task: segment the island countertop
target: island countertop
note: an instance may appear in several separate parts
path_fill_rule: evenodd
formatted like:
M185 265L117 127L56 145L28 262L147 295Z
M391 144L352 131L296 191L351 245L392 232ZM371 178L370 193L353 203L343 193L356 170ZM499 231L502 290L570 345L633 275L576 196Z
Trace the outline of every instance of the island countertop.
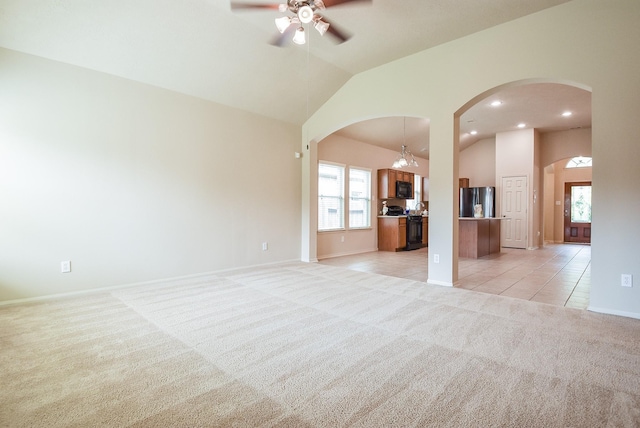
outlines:
M478 217L480 218L472 217L459 217L459 220L469 221L470 220L500 220L503 218L497 217Z

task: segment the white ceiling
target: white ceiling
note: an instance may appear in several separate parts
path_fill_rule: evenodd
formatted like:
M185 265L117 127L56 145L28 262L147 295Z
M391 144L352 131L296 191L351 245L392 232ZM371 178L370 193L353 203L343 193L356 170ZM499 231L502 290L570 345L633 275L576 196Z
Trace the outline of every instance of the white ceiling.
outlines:
M6 48L107 73L198 97L300 125L354 74L445 42L563 3L569 0L387 0L359 1L329 8L323 13L333 24L354 36L344 44L335 44L329 35L321 37L313 31L306 31L310 42L303 47L292 44L280 49L268 43L277 33L273 21L281 13L268 10L231 11L227 0L0 0L0 46ZM585 101L589 93L570 88L546 90L542 85L535 88L515 88L500 95L505 101L499 115L478 105L465 114L461 123L461 134L470 128L466 119L475 119L481 136L512 126L512 122L521 120L543 128L560 126L561 122L544 119L544 115L553 116L553 109L584 108L569 126L590 126ZM387 131L368 135L362 130L375 128L354 125L343 131L347 136L359 131L358 140L382 134L385 144L399 145L403 119L380 120L376 127ZM407 138L412 138L410 146L416 155L428 144L428 123L407 118ZM270 3L262 0L248 0L253 3Z

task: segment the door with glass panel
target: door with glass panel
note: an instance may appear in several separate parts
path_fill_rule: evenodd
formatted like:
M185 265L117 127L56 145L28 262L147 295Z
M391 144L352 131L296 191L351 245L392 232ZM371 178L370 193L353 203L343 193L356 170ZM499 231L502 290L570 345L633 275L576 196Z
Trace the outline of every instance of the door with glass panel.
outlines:
M590 243L591 233L591 182L565 182L564 215L564 241L576 243Z

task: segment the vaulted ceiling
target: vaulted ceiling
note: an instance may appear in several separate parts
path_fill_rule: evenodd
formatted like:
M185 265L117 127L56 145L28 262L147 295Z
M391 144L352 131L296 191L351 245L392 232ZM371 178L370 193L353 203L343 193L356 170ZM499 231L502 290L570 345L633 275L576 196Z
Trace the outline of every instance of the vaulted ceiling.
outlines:
M279 48L268 43L277 34L273 19L283 14L272 10L231 11L229 0L0 0L0 47L6 48L114 75L190 95L299 125L355 74L460 37L563 3L568 0L388 0L356 1L327 8L324 14L331 22L352 36L346 43L336 44L328 33L322 37L312 30L307 31L308 43L302 47L292 43ZM495 121L478 108L469 111L466 120ZM538 86L546 98L542 111L552 102L560 108L563 100ZM583 99L585 94L570 90L565 93L567 104ZM393 126L381 123L380 128L392 129L398 138L402 128L397 118ZM416 132L426 124L408 119L407 127L416 125ZM532 107L530 89L527 103L520 103L518 113L527 106ZM504 94L505 101L521 95L514 92ZM572 126L590 126L590 121L577 121ZM540 126L551 128L558 124L540 122ZM412 150L416 153L426 146L422 142ZM344 132L350 136L359 130L355 127ZM488 126L480 132L496 132ZM250 3L270 3L260 0L251 0ZM472 122L461 121L461 128ZM501 112L508 112L506 103ZM534 116L542 120L539 111ZM503 126L496 122L494 128Z

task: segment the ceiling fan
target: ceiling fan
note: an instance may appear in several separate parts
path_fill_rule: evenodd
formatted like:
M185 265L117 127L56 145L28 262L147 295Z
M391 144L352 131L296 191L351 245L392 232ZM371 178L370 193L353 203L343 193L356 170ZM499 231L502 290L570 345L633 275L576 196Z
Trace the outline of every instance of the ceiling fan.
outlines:
M321 36L328 32L336 38L338 43L343 43L349 39L350 35L336 28L335 24L331 24L328 20L317 12L324 10L329 7L335 6L347 3L364 1L371 2L371 0L287 0L284 4L271 3L248 3L231 1L231 10L266 9L277 10L281 12L290 14L275 19L275 23L280 34L270 43L277 46L283 46L287 39L289 39L293 33L292 39L294 43L302 45L306 43L305 30L302 24L311 24Z

